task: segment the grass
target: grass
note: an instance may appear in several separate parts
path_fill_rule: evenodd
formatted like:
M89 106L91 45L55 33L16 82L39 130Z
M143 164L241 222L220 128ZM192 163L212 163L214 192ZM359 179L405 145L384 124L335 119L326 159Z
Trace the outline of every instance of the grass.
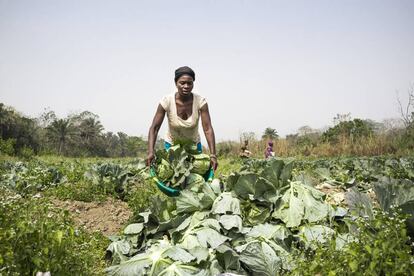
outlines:
M284 138L280 138L275 141L273 148L276 156L283 157L295 157L299 158L304 157L318 158L322 157L367 156L377 156L381 155L390 156L412 156L414 153L407 148L400 147L397 139L384 134L353 139L345 137L340 137L336 143L332 143L309 139L304 142L297 142ZM225 156L231 156L235 157L239 155L241 144L228 141L217 143L218 152ZM252 157L257 158L264 158L264 154L267 144L267 140L249 140L249 149L252 153Z
M108 195L104 193L104 191L97 186L92 183L88 182L80 181L81 182L69 183L65 183L57 186L46 191L45 194L47 196L54 196L61 200L72 200L88 202L100 202L105 201Z
M220 157L218 161L219 165L215 173L215 177L218 178L223 177L228 175L232 172L238 171L242 165L242 159L238 158L230 157L231 156L227 157Z

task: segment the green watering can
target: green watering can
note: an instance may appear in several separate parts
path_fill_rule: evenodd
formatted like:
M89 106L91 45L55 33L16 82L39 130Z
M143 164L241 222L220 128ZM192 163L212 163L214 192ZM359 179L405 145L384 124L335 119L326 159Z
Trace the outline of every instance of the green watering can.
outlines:
M158 178L156 174L156 171L152 165L150 168L150 176L152 177L156 184L159 189L165 194L170 197L174 197L179 196L180 192L180 190L172 188L167 186L160 180ZM204 175L204 179L207 181L212 181L214 177L214 172L213 168L209 168L211 169Z

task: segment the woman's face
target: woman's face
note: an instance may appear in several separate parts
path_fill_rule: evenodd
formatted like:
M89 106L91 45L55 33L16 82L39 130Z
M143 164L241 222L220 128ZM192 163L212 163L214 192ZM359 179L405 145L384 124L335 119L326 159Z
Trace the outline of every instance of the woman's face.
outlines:
M177 90L178 88L178 93L184 96L187 96L191 94L194 84L193 84L194 82L192 77L188 75L183 75L177 80L176 84Z

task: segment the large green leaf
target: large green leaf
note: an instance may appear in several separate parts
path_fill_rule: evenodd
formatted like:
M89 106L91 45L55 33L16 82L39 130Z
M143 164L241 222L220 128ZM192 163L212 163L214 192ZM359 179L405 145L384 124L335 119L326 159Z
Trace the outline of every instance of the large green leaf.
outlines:
M118 264L128 259L127 254L128 256L131 249L131 246L129 242L125 240L119 240L111 243L106 250L109 252L112 259L112 265Z
M185 250L177 246L172 246L164 252L164 256L166 256L175 261L178 261L182 263L189 263L195 259L196 258Z
M208 249L204 247L199 246L195 246L188 250L190 254L196 258L196 262L199 264L200 263L208 260L209 256L209 249Z
M234 250L230 247L228 245L222 244L216 250L217 259L222 267L223 267L225 271L233 270L235 271L239 271L240 267L239 254Z
M184 265L180 263L174 263L169 266L163 270L158 273L157 275L162 276L209 276L209 274L207 270L200 269L196 267L187 265Z
M129 235L137 235L141 233L144 228L144 224L142 223L135 223L127 226L124 230L124 234Z
M284 168L284 163L282 160L278 159L271 159L267 164L263 170L261 174L262 177L266 179L273 184L275 188L279 188L279 179L282 172L283 166Z
M199 199L197 194L192 192L188 190L182 190L180 194L176 199L177 211L179 213L191 213L196 211L200 211L202 208L202 206Z
M312 248L316 248L317 247L317 243L324 243L328 241L335 234L334 230L328 227L321 225L313 225L309 226L305 225L305 226L300 227L299 231L298 236L305 244L308 247Z
M264 178L260 177L259 177L256 182L254 187L255 189L254 193L254 197L256 200L263 201L267 201L272 203L276 203L276 201L279 197L278 193L275 187L271 182Z
M276 241L279 240L283 241L291 236L290 232L285 226L281 225L276 225L267 223L265 224L260 224L255 226L247 233L247 237L256 238L263 238L271 240L272 239Z
M222 215L219 220L220 224L222 225L224 229L229 230L233 230L237 232L241 232L243 227L242 224L242 219L237 215Z
M374 190L376 194L381 207L382 208L387 211L389 210L391 206L399 206L409 201L414 200L414 182L406 179L398 180L385 177L379 181L374 184Z
M352 187L350 191L345 194L345 199L350 211L355 215L365 217L373 217L373 207L371 201L367 195L362 193L358 191L356 187Z
M241 173L239 177L233 188L233 190L236 194L238 196L242 198L247 199L249 198L249 195L254 195L255 193L255 185L258 178L258 175L254 173Z
M151 267L152 263L152 259L148 258L147 254L143 253L144 254L140 254L136 255L130 259L121 263L120 265L112 266L106 269L106 271L105 271L108 275L121 276L138 275L138 276L142 275L146 275L146 272L147 268Z
M296 181L290 183L290 188L286 191L274 212L273 217L281 220L285 223L287 227L296 227L300 225L302 220L305 219L310 222L320 221L327 218L329 213L328 205L323 201L324 197L324 194L309 186L305 185L300 182Z
M231 239L221 234L220 233L213 229L206 227L202 227L204 228L197 229L195 232L199 241L201 246L205 247L209 247L213 249L217 248L218 246Z
M304 204L302 200L295 195L294 188L291 188L284 194L281 200L281 203L278 209L277 208L273 214L273 218L281 219L285 223L287 227L296 227L300 225L302 220L304 216Z
M175 211L176 207L174 203L173 199L169 198L161 197L159 195L155 195L155 196L151 198L150 206L149 210L150 209L151 213L158 223L159 222L168 221L174 216L173 213Z
M259 240L255 240L243 246L237 247L236 246L236 250L240 252L240 261L246 265L249 268L253 275L274 276L279 274L282 267L282 260L268 243Z
M320 221L326 218L328 214L328 205L323 202L316 200L316 196L315 198L313 193L308 189L314 189L312 188L308 188L305 186L303 186L303 196L302 200L304 204L305 209L305 213L304 218L305 219L309 222L315 222ZM319 191L314 190L317 192Z
M215 193L210 185L207 182L203 185L202 190L202 195L199 196L201 205L203 209L207 209L210 210L214 202L217 197L216 193Z
M242 207L242 212L243 210L242 216L244 224L252 226L263 223L267 222L271 217L271 206L267 205L261 205L251 201L245 201L241 203Z
M205 246L203 247L197 237L197 236L188 234L190 235L185 235L179 244L182 247L190 251L190 250L194 250L192 249L199 247L208 248Z
M241 214L240 205L240 200L232 196L232 193L228 192L225 192L218 196L214 202L211 210L213 214L232 214L239 215Z
M292 176L292 172L294 163L293 160L289 160L291 161L285 162L285 166L284 166L280 176L280 180L279 187L281 187L287 185L288 185L288 181L290 180Z

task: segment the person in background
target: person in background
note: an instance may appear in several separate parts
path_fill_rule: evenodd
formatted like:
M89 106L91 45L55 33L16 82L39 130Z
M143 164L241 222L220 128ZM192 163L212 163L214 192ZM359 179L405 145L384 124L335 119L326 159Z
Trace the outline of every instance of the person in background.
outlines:
M269 141L266 148L265 152L265 156L266 160L267 158L275 156L275 154L273 150L273 142L271 141Z
M206 139L209 147L210 155L210 161L212 167L215 171L218 165L216 153L215 136L210 117L208 105L205 98L192 92L194 86L195 74L191 67L184 66L175 70L175 75L174 79L177 91L162 98L159 104L148 134L148 148L147 165L150 166L155 157L155 153L154 149L157 135L166 114L168 121L168 128L165 137L165 149L167 150L175 143L192 143L196 145L199 152L203 150L200 142L199 127L199 121L200 117Z
M240 157L245 158L247 158L251 156L251 152L248 149L248 140L245 140L244 143L243 147L242 145L241 148Z

